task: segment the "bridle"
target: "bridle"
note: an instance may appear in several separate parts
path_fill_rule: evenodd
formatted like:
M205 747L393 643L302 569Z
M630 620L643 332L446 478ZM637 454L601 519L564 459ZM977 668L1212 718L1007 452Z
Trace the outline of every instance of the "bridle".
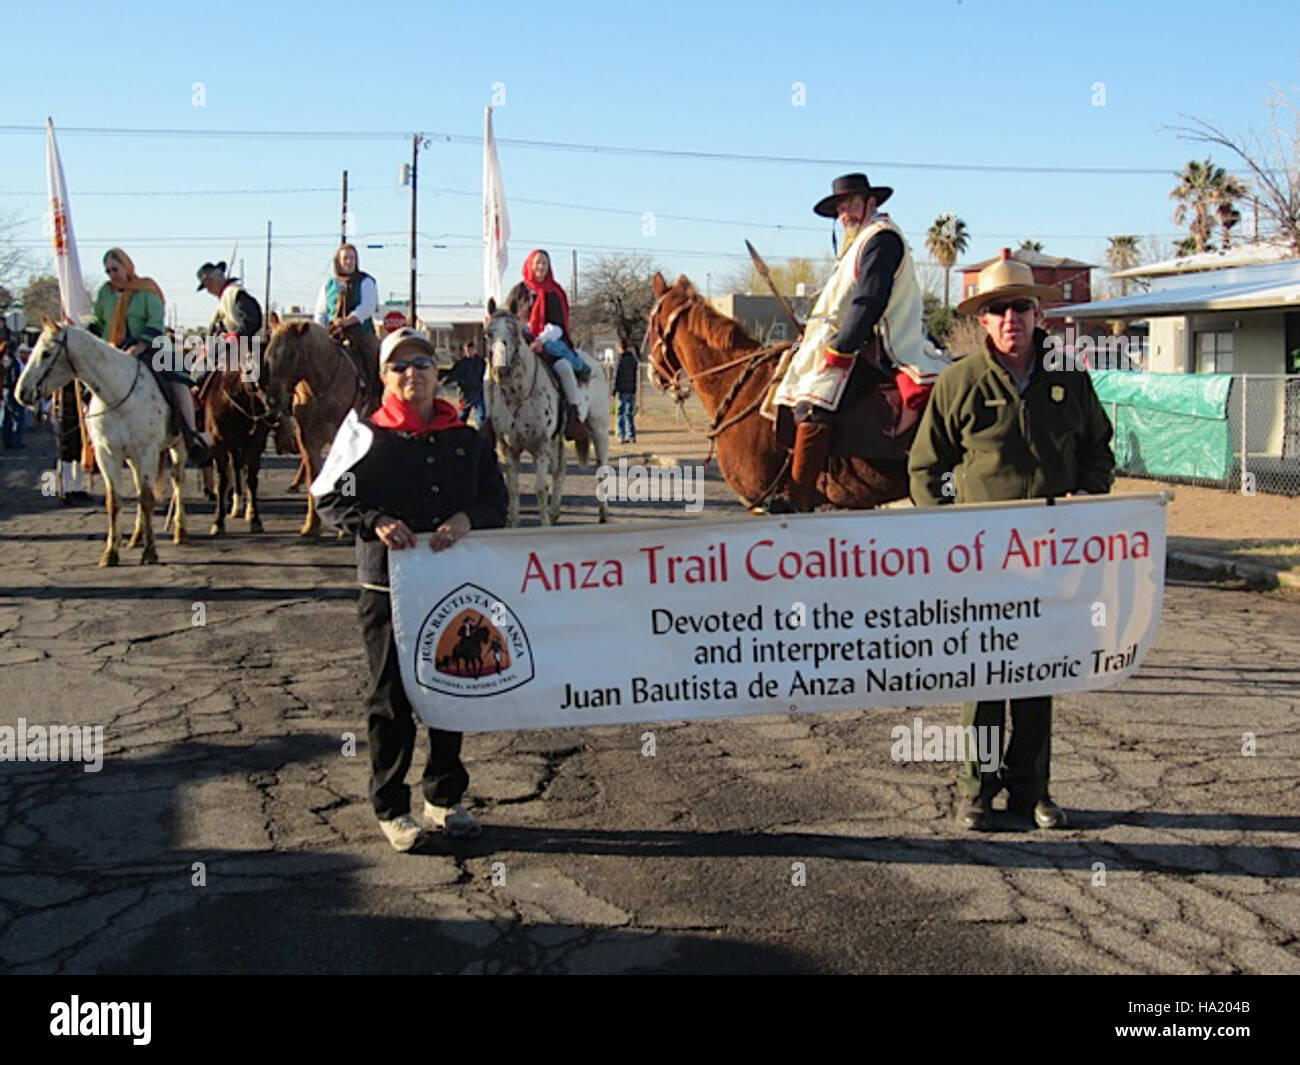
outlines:
M672 347L672 338L682 314L703 301L698 294L692 295L671 312L665 325L659 326L659 310L669 293L665 292L656 302L650 313L650 329L652 365L656 357L668 369L675 369L673 377L662 389L672 392L680 407L690 392L691 383L738 366L743 367L719 403L707 433L711 443L710 458L717 437L724 431L750 415L762 406L762 396L737 414L729 415L731 406L757 368L780 357L787 347L784 343L757 349L739 357L694 373L687 373Z
M342 363L347 363L354 376L354 393L347 407L354 408L363 389L363 384L353 356L342 345L335 342L338 358L323 388L318 389L313 385L308 371L304 370L303 362L305 355L301 344L293 345L292 356L293 361L290 370L291 383L286 386L287 397L291 410L293 403L293 386L300 382L306 382L308 388L323 398L329 395L340 371ZM275 377L274 362L269 369L268 377Z
M45 382L61 357L66 358L74 377L80 380L81 376L77 370L69 347L67 328L65 327L58 331L56 342L58 350L42 369L33 387L34 394L40 396ZM125 395L119 400L97 412L87 413L86 418L98 417L118 409L132 396L143 370L141 360L138 356L132 356L136 366L132 382Z
M705 461L706 467L715 455L718 437L725 431L753 414L762 407L766 390L761 390L757 398L736 413L730 413L737 397L758 368L780 358L790 345L783 343L760 348L739 357L694 373L687 372L671 346L676 326L684 312L703 302L698 293L693 294L670 313L664 326L659 326L659 312L671 289L657 299L649 315L650 328L645 335L651 346L650 357L653 366L657 360L667 369L675 369L672 378L660 388L671 392L684 416L684 403L691 390L691 383L738 366L742 368L719 402L706 433L709 443L709 451ZM741 496L743 504L752 509L762 504L780 484L790 466L792 455L788 452L776 476L759 495L752 500Z

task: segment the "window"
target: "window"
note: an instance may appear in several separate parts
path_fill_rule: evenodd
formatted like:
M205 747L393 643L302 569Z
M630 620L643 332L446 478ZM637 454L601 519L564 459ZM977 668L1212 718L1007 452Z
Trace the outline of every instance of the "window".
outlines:
M1064 282L1062 288L1063 299L1067 302L1073 300L1073 286L1072 282Z
M1196 337L1196 373L1231 373L1233 368L1233 332L1197 332Z
M965 297L968 298L974 296L977 290L977 285L973 284L969 284L965 286Z

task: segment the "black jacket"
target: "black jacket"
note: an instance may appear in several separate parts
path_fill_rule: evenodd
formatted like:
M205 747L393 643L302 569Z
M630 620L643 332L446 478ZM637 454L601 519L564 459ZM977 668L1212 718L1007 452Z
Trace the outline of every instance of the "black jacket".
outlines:
M472 405L478 402L482 395L486 361L485 357L476 355L462 357L440 376L457 386L466 405Z
M894 232L886 230L875 235L862 247L857 267L857 279L850 307L837 334L829 344L839 354L850 355L858 353L872 336L876 324L884 312L892 292L893 280L903 256L903 242Z
M388 585L387 548L377 539L374 524L383 514L403 520L416 534L429 533L458 511L464 511L473 528L499 528L505 525L508 497L494 449L485 444L476 430L461 426L422 436L378 427L349 414L331 448L330 460L312 487L323 520L355 535L358 582L385 589ZM414 549L427 549L427 536Z
M625 351L620 354L615 374L614 389L615 393L635 393L637 390L638 358L632 351Z

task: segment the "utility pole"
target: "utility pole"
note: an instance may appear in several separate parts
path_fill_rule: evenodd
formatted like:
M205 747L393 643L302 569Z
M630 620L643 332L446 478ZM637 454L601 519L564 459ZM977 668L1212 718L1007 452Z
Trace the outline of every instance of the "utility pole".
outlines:
M1253 222L1253 240L1258 243L1259 235L1259 214L1258 197L1254 197L1252 202L1253 204L1252 214Z
M418 156L421 134L413 134L412 149L411 180L411 223L410 246L410 310L408 325L414 329L416 322L417 276L417 202Z
M347 243L348 175L347 169L342 171L342 192L341 215L341 237L340 244Z
M272 222L268 219L267 228L267 247L265 293L265 301L263 307L264 324L269 323L271 310L270 303L271 281L271 258L272 236ZM266 330L269 336L269 324L266 324Z
M578 277L577 252L575 248L572 251L572 262L571 297L571 302L576 303L578 299Z

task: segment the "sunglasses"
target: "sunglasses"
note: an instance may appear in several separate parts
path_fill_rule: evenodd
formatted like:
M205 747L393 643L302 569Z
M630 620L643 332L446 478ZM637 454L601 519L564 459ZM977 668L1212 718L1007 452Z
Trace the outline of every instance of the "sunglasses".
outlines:
M997 316L1003 316L1008 308L1017 313L1025 313L1035 309L1038 305L1033 298L1018 298L1012 300L992 302L985 306L984 312Z
M386 364L386 370L391 373L402 374L409 368L413 367L418 370L428 370L435 365L433 360L426 356L418 356L409 360L391 361Z

